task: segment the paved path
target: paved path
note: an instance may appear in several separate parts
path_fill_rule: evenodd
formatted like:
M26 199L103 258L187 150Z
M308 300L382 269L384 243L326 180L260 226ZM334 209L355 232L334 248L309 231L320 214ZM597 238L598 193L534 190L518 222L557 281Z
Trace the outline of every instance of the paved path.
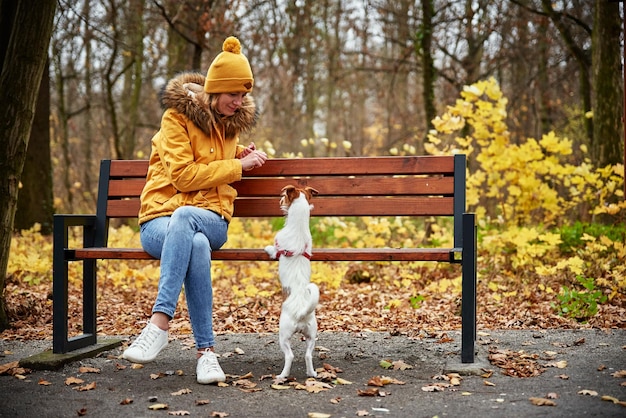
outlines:
M188 349L189 338L174 339L156 361L141 368L133 368L130 362L119 359L121 348L106 351L98 356L71 363L56 371L32 371L22 379L6 375L0 376L0 417L116 417L166 417L187 412L189 416L270 417L298 417L317 416L346 417L364 416L375 417L626 417L626 407L601 398L606 395L626 402L626 377L613 377L626 369L626 330L538 331L486 331L480 333L478 363L471 365L459 364L460 333L453 331L413 339L381 333L356 334L325 332L318 337L315 366L331 365L337 377L319 386L317 393L295 388L275 389L271 378L260 378L281 372L283 359L274 334L236 334L218 336L217 350L222 356L220 362L228 377L226 387L196 384L194 352ZM11 342L0 340L0 364L6 364L48 349L50 342ZM292 370L293 377L304 387L303 343L294 340L293 345L297 357ZM489 352L503 363L509 362L510 373L541 373L534 377L521 378L509 376L487 359ZM376 376L385 376L398 381L377 388L366 384ZM380 364L382 359L412 366L405 370L383 369ZM528 399L548 397L556 406L536 406ZM454 373L462 375L459 381L438 380L433 377ZM96 368L100 373L81 371L80 366ZM157 404L168 404L168 409L150 410ZM67 384L74 378L81 379L82 383ZM373 394L377 390L377 396L359 396L369 391Z

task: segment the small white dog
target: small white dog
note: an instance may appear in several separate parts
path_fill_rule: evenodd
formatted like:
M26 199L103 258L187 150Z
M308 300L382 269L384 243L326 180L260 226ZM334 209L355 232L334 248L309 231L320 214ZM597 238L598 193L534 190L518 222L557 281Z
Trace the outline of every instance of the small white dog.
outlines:
M283 300L279 326L279 340L280 346L285 356L285 365L278 379L288 378L294 356L291 348L290 339L295 333L300 332L306 340L305 362L308 376L313 377L318 376L312 364L312 358L317 332L317 323L315 315L315 310L319 300L319 289L316 284L310 282L311 270L312 241L309 224L310 212L313 206L309 203L312 197L318 194L318 191L310 187L302 189L289 185L282 189L280 199L280 205L285 215L285 225L276 235L274 245L265 247L265 250L272 259L279 259L279 275L283 293Z

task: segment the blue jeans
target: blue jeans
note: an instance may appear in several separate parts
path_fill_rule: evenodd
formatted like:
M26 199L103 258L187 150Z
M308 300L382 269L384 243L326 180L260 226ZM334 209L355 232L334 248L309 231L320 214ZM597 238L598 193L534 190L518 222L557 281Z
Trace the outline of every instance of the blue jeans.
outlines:
M156 218L141 225L140 232L141 243L145 251L154 257L161 260L158 293L152 312L161 312L173 319L183 283L193 333L197 348L213 347L215 341L213 332L212 311L213 298L211 276L211 251L221 248L227 239L228 222L219 215L211 211L191 206L185 206L175 210L172 215Z

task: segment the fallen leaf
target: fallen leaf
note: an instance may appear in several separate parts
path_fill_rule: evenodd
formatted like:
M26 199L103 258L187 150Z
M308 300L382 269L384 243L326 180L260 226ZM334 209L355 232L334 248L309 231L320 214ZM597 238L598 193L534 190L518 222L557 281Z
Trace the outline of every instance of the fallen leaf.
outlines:
M618 403L620 402L619 399L616 398L611 396L605 395L604 394L601 398L601 400L605 401L609 401L614 403Z
M549 363L544 366L549 367L555 367L561 369L566 368L567 366L567 361L563 360L555 362L553 362Z
M484 381L484 385L489 386L496 386L495 384L486 380Z
M40 385L47 386L52 384L52 383L42 378L40 378L38 384Z
M551 392L546 395L547 400L548 399L558 399L559 397L559 395L557 393Z
M91 367L83 366L79 368L79 372L82 373L100 373L100 369Z
M0 375L8 374L10 375L14 375L8 372L11 370L19 367L19 361L12 361L14 362L6 363L0 366Z
M240 380L233 381L232 384L234 386L240 386L238 387L249 389L257 387L257 383L250 381L252 380L246 379L238 379Z
M573 343L574 346L578 346L583 344L585 343L585 339L584 337L577 340Z
M315 412L309 412L307 415L308 418L330 418L331 416L331 414Z
M127 398L123 399L120 403L120 405L128 405L132 403L133 403L133 399L129 398Z
M245 354L244 350L238 347L236 347L234 351L236 352L234 353L241 355Z
M445 388L449 387L449 384L444 384L437 383L428 385L422 387L421 390L425 392L436 392L443 391L446 389Z
M308 392L314 393L318 393L332 388L334 387L326 383L317 381L315 380L307 380L305 383L305 387Z
M288 385L272 384L270 387L273 389L278 390L282 390L291 389L292 387Z
M65 385L69 386L73 384L80 384L84 383L84 380L74 377L68 377L65 381Z
M543 398L531 397L529 399L533 405L540 406L556 406L555 402L549 399Z
M78 416L85 416L87 413L87 409L85 408L81 408L81 409L76 411Z
M150 378L153 380L154 380L165 377L167 375L161 372L159 373L154 373L150 374Z
M375 376L368 381L367 385L370 386L377 386L381 387L388 384L396 384L403 385L406 383L393 378L392 378L384 376Z
M393 363L391 361L387 360L381 360L379 363L380 366L385 369L390 369L393 365Z
M177 411L170 411L169 410L168 415L179 416L184 416L189 415L191 414L187 411L181 410Z
M96 387L97 386L95 381L91 383L83 386L74 387L73 389L79 391L87 391L95 389Z
M357 416L361 417L364 416L369 416L369 412L365 410L357 410L356 415Z
M482 369L484 373L480 376L482 377L485 378L490 378L493 374L493 370L490 370Z
M140 369L144 367L143 364L135 363L134 362L131 366L131 369L135 370Z
M335 380L335 384L340 385L351 385L352 383L352 382L342 378L338 378Z
M446 375L449 379L451 385L455 386L459 386L461 382L462 378L461 377L458 373L450 373Z
M596 391L584 389L579 391L578 390L577 394L591 396L597 396L598 394Z
M403 370L413 369L413 366L410 365L406 363L402 360L398 360L393 362L393 369L396 370L400 370L405 371Z
M600 371L602 371L606 369L607 367L603 364L599 366L598 366L597 370Z
M164 410L168 409L168 404L164 403L158 403L156 404L155 404L148 406L148 409L153 410Z
M558 376L560 379L564 380L568 380L569 378L569 376L564 374L562 374Z
M369 388L365 390L357 389L357 395L360 396L369 397L373 397L378 396L379 393L379 389L377 388Z
M185 389L180 389L180 390L176 392L172 392L171 395L173 396L177 396L181 395L188 394L192 393L192 390L188 388L183 388Z
M619 371L612 373L611 376L617 378L626 378L626 370L619 370Z
M197 400L195 401L195 405L198 406L205 405L210 403L210 400L206 399L202 400Z
M223 418L228 417L229 415L229 414L225 412L213 411L210 416L212 417Z
M342 373L343 371L341 368L333 366L327 363L324 363L323 365L323 369L330 372L337 373Z

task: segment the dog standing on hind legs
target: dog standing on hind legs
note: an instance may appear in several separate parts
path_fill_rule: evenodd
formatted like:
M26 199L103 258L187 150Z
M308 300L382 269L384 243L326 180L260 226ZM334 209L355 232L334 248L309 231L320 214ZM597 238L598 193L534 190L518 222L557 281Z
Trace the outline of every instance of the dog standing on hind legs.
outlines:
M306 341L305 361L307 375L316 378L317 374L313 366L312 358L317 332L317 323L315 315L315 310L319 300L319 289L316 284L310 282L311 270L312 241L309 224L312 197L318 194L318 191L310 187L302 189L289 185L282 189L280 197L280 206L285 215L285 223L282 229L276 234L274 245L264 247L270 258L279 260L279 274L283 295L283 301L279 325L279 343L285 357L285 364L281 373L277 378L284 379L289 376L294 355L291 346L290 340L293 335L298 332L302 334Z

